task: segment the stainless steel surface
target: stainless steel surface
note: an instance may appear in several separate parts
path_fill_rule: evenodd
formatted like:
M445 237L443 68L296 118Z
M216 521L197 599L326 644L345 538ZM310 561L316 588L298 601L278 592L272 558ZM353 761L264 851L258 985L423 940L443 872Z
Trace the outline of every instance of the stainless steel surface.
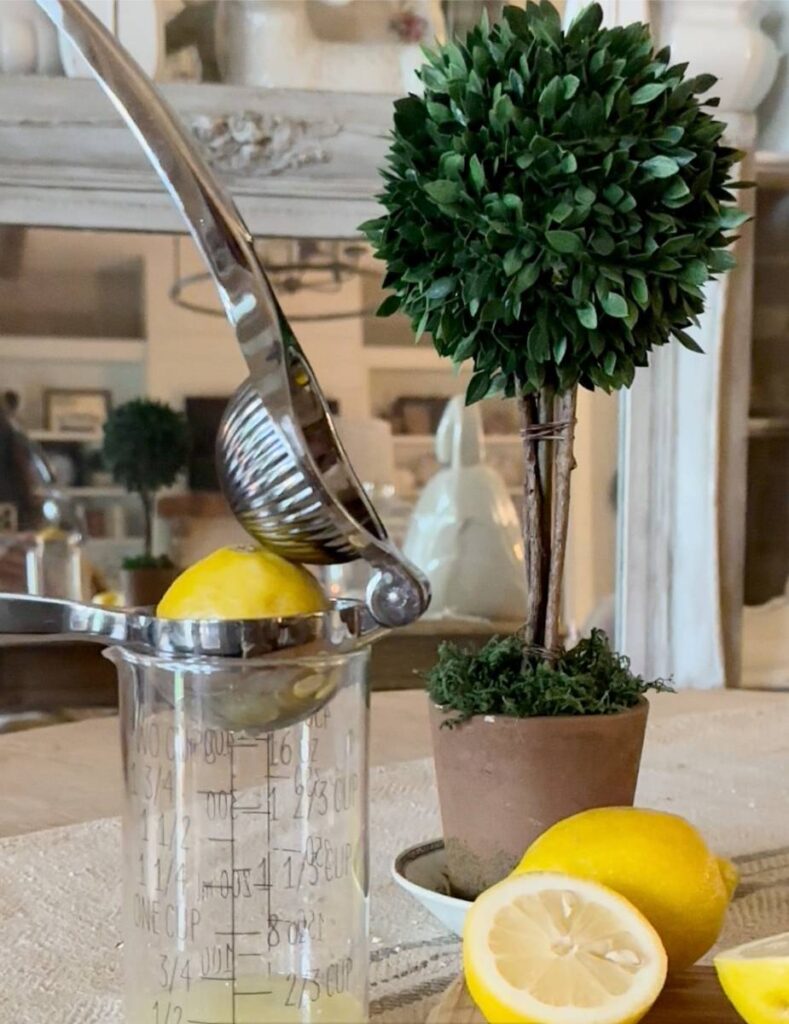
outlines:
M122 611L65 601L12 594L0 594L0 642L25 638L52 641L81 639L127 647L159 657L168 655L187 658L235 658L250 659L298 648L298 656L302 658L311 654L345 653L373 640L382 630L362 603L347 601L333 602L328 612L289 618L253 620L172 620L158 618L143 611Z
M229 195L214 177L176 117L132 58L79 0L37 0L84 57L107 94L133 131L181 212L207 263L251 374L232 399L220 431L217 453L223 490L236 517L254 538L291 559L321 564L364 558L377 568L367 596L371 612L383 626L402 626L418 617L429 604L429 585L421 572L405 560L392 543L352 469L333 426L327 405L307 360L281 310L254 249L252 239Z

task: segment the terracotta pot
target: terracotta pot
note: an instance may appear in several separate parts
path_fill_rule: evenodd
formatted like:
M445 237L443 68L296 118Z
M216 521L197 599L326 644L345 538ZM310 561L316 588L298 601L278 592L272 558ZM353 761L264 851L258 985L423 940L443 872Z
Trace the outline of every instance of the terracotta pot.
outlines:
M121 588L123 592L126 604L131 607L150 606L157 605L164 594L177 577L180 571L176 568L152 568L125 569L121 570Z
M450 884L455 894L470 899L511 872L531 843L557 821L592 807L633 805L649 707L643 697L636 707L613 715L542 717L520 719L504 716L476 716L455 728L442 727L448 716L438 707L431 707L431 728Z

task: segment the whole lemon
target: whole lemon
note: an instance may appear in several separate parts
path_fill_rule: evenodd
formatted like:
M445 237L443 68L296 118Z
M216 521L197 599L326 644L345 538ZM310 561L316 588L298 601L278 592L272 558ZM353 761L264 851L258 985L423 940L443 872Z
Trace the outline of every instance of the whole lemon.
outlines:
M712 854L699 832L685 819L668 813L626 807L591 809L557 823L533 843L514 872L556 871L602 883L628 899L654 925L666 949L670 972L689 968L712 947L720 932L724 916L737 882L736 867Z
M327 606L327 601L317 581L304 567L289 562L273 552L260 548L235 547L220 549L185 570L170 587L158 605L158 617L173 619L250 619L293 616L323 611Z

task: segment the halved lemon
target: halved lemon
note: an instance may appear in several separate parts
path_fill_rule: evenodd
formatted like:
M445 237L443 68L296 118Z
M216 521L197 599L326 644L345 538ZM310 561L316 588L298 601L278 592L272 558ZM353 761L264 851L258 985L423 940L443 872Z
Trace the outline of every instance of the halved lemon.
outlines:
M464 969L469 992L489 1024L634 1024L648 1012L663 988L667 969L666 954L658 934L646 918L624 898L597 883L554 873L532 873L508 878L481 895L468 912L464 932Z
M789 1019L789 932L748 943L716 955L714 962L720 983L731 1003L748 1024L785 1024Z

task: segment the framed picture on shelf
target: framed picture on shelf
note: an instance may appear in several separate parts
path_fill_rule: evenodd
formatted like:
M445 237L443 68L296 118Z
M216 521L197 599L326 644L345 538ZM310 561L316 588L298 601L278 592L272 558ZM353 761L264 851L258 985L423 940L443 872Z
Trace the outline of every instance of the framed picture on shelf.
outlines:
M108 390L94 389L47 389L44 393L44 415L47 429L54 432L69 433L101 433L111 408L111 394Z

